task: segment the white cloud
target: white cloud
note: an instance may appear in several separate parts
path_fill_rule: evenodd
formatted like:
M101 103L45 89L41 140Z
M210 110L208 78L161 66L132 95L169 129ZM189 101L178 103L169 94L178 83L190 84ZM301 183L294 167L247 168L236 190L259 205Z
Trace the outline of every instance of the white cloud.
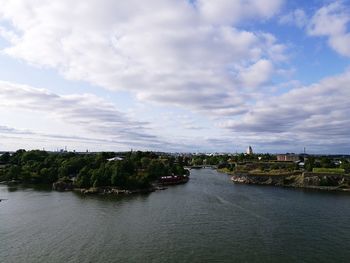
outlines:
M214 1L206 0L198 0L197 5L204 19L205 19L212 23L217 24L233 24L238 23L244 19L253 18L255 19L260 18L269 18L277 13L280 9L284 1L282 0L218 0Z
M278 12L284 1L279 0L267 1L256 0L244 1L217 1L212 15L210 9L214 2L201 0L194 6L187 1L153 0L142 4L138 1L132 0L127 2L107 0L101 1L94 0L76 1L62 0L58 2L46 1L3 0L0 15L13 28L7 28L6 32L15 36L10 38L10 46L4 50L8 55L38 66L50 67L56 69L68 79L81 80L112 90L127 90L140 100L171 104L201 111L209 109L209 113L216 114L242 111L247 94L242 97L244 86L238 86L240 74L254 69L254 74L261 76L265 74L267 67L258 67L263 61L271 69L264 79L254 82L255 86L267 81L274 73L272 69L277 68L279 63L285 59L285 46L277 42L272 35L241 30L231 25L248 18L269 18Z
M349 118L350 114L350 88L350 71L338 76L326 78L318 83L309 86L299 87L279 96L272 97L258 103L247 112L240 120L232 120L221 123L221 127L226 128L238 135L244 134L244 140L246 141L250 139L258 145L263 145L270 141L270 143L279 143L282 148L288 141L291 148L296 145L307 145L324 150L326 148L344 152L349 151L350 137L349 139L350 122Z
M9 30L8 30L4 27L0 26L0 37L1 37L8 41L13 43L17 41L18 41L17 35L13 32Z
M283 16L279 19L279 22L280 24L295 25L300 28L302 28L307 25L308 21L308 18L304 10L300 9L295 9L295 10Z
M265 83L269 80L273 72L273 66L271 62L267 60L262 59L257 62L248 68L246 68L240 72L240 76L239 77L242 83L242 86L251 88L255 88L260 86Z
M67 79L85 81L112 91L127 90L137 99L149 106L153 102L195 110L195 114L205 117L208 122L176 119L171 121L188 131L173 131L170 145L152 131L147 123L136 121L110 102L90 94L60 95L46 90L0 81L0 107L23 110L29 112L38 112L80 127L86 131L79 139L64 133L65 139L127 145L156 149L167 147L177 147L182 150L210 147L230 147L236 145L254 144L268 147L285 145L292 147L299 143L319 147L323 144L330 149L347 149L344 144L349 145L349 97L350 73L326 79L314 85L298 88L291 87L286 94L271 97L272 93L266 93L276 73L281 76L290 70L281 66L288 58L285 46L272 35L265 32L244 30L240 28L244 21L269 19L277 14L284 2L279 0L264 1L260 0L212 1L197 0L193 5L188 1L154 0L143 2L134 0L124 1L103 0L67 1L47 1L3 0L0 12L0 35L9 42L3 53L39 67L47 67L55 69ZM306 26L308 19L304 11L298 9L280 19L280 23L294 24L306 28L309 35L327 37L332 48L342 55L350 56L350 38L347 29L350 14L341 2L337 1L318 10ZM206 137L199 131L208 129L212 122L208 115L228 120L220 126L227 129L213 131ZM32 131L39 138L60 138L54 133ZM6 123L1 123L0 130L8 135L22 130L5 127ZM197 137L185 136L190 130L198 131Z
M314 36L324 36L328 38L328 42L331 48L332 48L341 55L350 57L350 34L347 30L347 25L350 20L350 13L348 8L344 5L342 1L336 1L319 9L314 15L309 23L307 31L309 35Z
M35 88L25 85L0 81L0 108L7 111L20 110L29 116L37 113L45 115L50 120L59 120L61 123L68 124L68 127L76 127L83 132L78 138L73 132L66 131L66 134L60 134L62 141L68 138L87 141L88 140L97 142L102 141L108 146L107 142L109 141L120 146L129 147L135 146L142 147L155 148L165 143L161 139L151 133L145 122L134 121L124 113L120 111L111 103L103 99L91 94L81 94L59 95L44 89ZM59 139L58 135L54 133L54 126L50 134L46 134L38 129L31 131L21 131L20 129L8 128L4 125L0 125L0 133L22 134L37 135Z

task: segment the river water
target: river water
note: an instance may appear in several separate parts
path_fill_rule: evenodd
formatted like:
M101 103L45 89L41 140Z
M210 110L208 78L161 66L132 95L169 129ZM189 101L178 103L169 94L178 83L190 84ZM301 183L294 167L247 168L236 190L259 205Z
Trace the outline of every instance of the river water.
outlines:
M90 196L84 197L71 192L57 192L40 189L0 187L0 197L9 199L0 203L0 262L185 262L350 262L350 194L310 191L264 186L236 185L231 183L228 176L209 169L192 170L191 179L187 184L170 187L166 190L144 195L139 195L117 198Z

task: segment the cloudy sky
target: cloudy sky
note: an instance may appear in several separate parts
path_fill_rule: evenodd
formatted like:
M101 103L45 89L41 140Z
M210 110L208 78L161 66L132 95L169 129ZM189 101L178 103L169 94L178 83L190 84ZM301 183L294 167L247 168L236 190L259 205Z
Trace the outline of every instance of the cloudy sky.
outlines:
M90 151L111 150L117 151L129 149L196 152L242 152L250 145L258 152L301 152L305 146L309 153L350 153L350 1L305 0L142 0L62 0L58 1L40 0L0 0L0 150L15 150L19 148L55 150L67 146L68 150Z

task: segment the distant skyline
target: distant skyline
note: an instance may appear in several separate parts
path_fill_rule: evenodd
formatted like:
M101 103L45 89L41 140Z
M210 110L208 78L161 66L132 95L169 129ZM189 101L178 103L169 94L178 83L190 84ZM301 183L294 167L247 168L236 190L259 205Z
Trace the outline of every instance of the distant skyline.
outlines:
M305 146L307 153L350 154L350 1L312 0L308 1L266 0L172 0L126 1L104 0L48 1L2 0L0 11L0 150L33 149L55 150L66 147L80 151L104 151L147 150L178 152L244 152L250 144L255 152L263 153L302 152Z

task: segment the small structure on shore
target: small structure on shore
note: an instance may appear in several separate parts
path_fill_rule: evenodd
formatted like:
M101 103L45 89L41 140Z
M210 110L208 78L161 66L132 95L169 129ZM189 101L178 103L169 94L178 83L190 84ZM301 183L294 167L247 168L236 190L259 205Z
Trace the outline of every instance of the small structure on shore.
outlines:
M107 161L120 161L124 159L125 158L120 157L116 156L118 157L115 157L107 159Z
M189 180L189 176L187 175L173 175L169 176L162 176L159 180L159 184L164 185L171 185L187 183Z

